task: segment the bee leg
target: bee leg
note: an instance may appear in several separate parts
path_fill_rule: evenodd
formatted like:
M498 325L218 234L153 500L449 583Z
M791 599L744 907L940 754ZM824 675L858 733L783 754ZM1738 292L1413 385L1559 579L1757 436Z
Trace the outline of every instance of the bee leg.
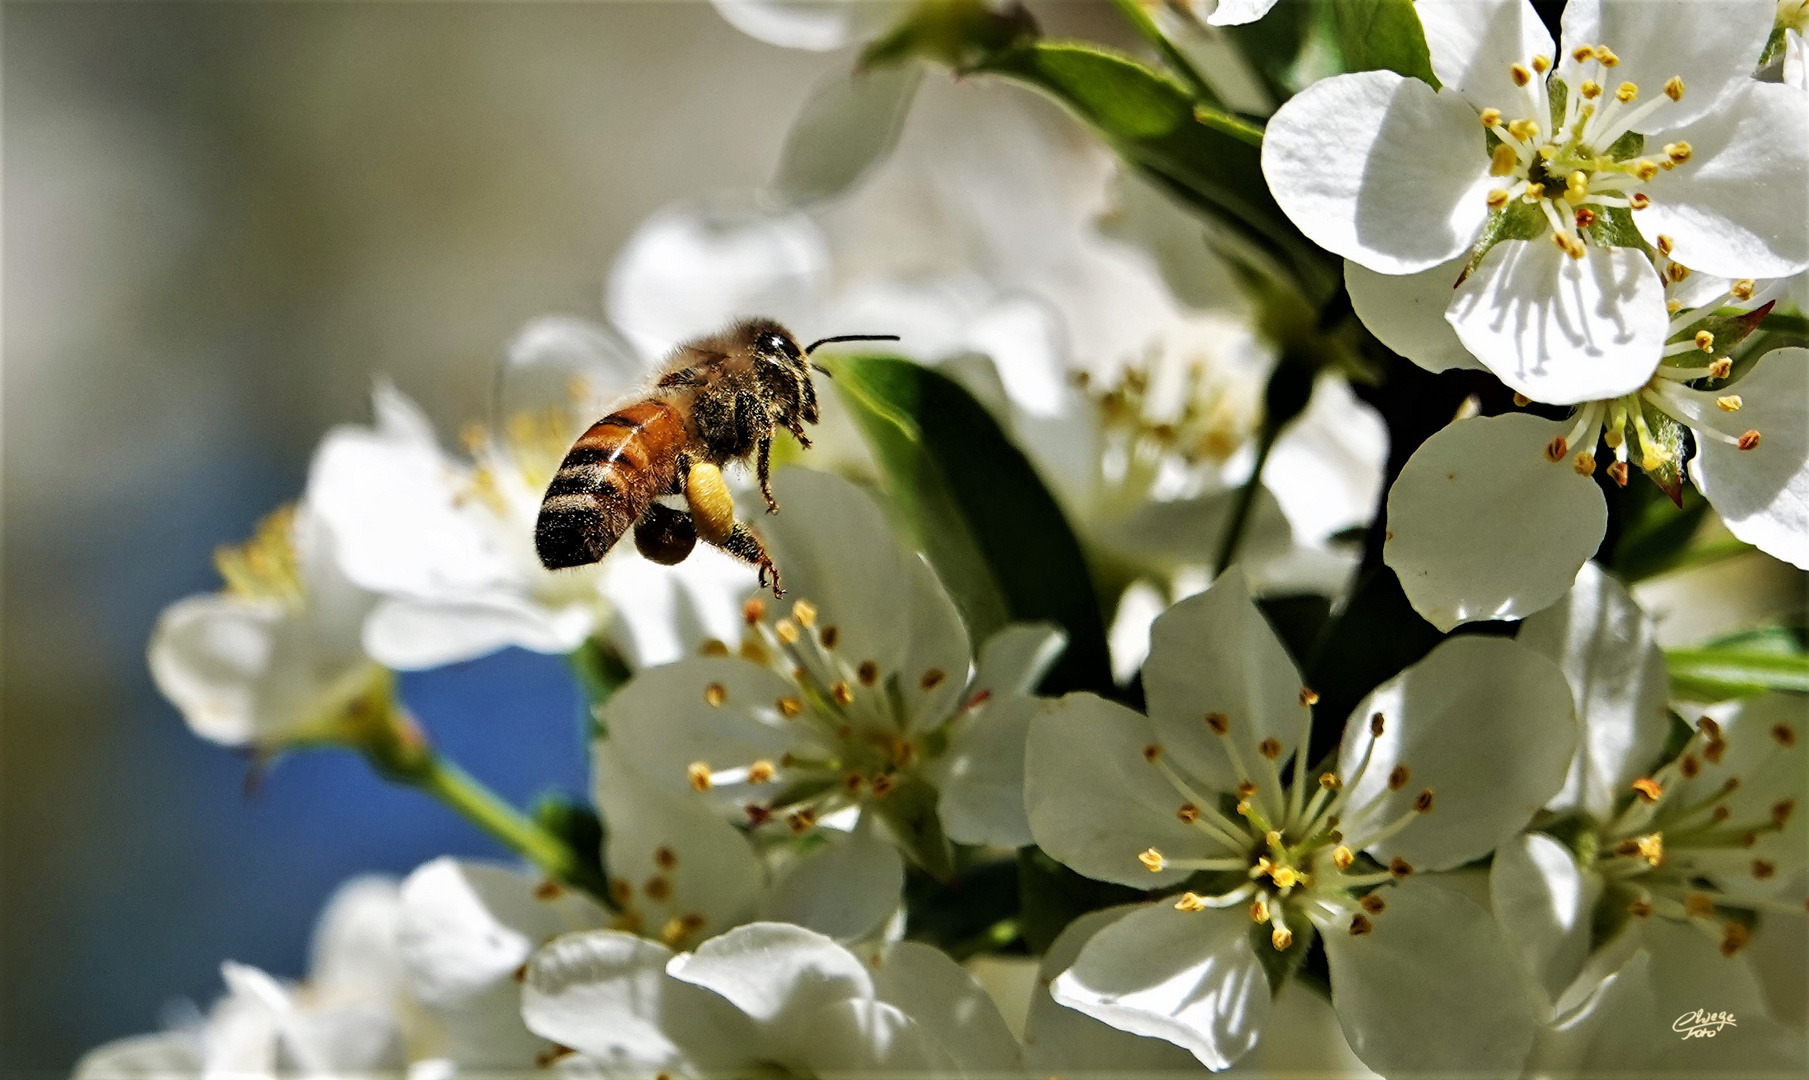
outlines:
M770 587L775 598L783 597L784 593L781 587L779 570L773 562L760 541L744 523L737 522L728 538L718 546L733 557L755 566L759 572L759 584L763 587Z
M733 501L718 466L705 462L691 464L686 474L684 494L696 532L705 542L720 546L727 544L735 525Z
M770 487L770 460L771 436L760 440L758 444L756 470L762 493L768 508L768 513L778 513L779 507Z
M807 373L800 379L801 387L801 412L803 421L813 424L819 422L819 406L814 384ZM792 431L808 449L809 442L804 438L800 425Z

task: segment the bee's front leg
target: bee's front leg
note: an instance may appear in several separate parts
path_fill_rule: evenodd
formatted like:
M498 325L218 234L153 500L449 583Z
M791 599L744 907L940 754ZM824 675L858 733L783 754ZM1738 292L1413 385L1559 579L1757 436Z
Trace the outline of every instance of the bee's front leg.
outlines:
M770 587L775 598L783 597L784 593L780 583L780 573L760 541L745 524L737 522L733 527L731 534L724 543L717 546L734 557L755 566L759 572L759 584L763 587Z

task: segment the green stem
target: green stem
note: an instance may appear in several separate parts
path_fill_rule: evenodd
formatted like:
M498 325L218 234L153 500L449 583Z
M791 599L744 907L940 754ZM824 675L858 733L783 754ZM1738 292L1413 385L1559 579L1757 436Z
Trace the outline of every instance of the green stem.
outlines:
M1229 112L1204 104L1195 104L1193 112L1195 120L1204 126L1209 127L1231 136L1251 146L1261 148L1264 135L1264 128L1241 118Z
M583 890L609 904L607 884L594 869L560 838L548 832L457 765L437 754L430 754L406 781L437 799L560 882Z
M1223 105L1218 97L1188 59L1164 34L1137 0L1113 0L1114 4L1134 30L1157 50L1175 73L1181 77L1195 97L1214 106Z
M1265 424L1260 434L1256 461L1248 478L1239 490L1232 516L1214 561L1214 576L1221 574L1235 559L1247 533L1252 509L1261 484L1261 474L1279 433L1279 424Z

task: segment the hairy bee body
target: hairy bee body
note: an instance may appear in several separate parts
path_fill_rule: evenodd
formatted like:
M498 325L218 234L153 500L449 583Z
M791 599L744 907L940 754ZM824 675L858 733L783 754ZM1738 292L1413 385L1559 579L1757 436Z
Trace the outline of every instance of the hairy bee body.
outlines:
M683 560L699 538L756 567L778 594L778 573L757 537L735 517L720 470L727 463L752 459L769 512L778 512L769 481L770 447L776 430L782 426L808 448L804 425L819 421L818 404L808 353L786 329L771 320L753 319L677 348L648 393L599 420L575 442L547 490L536 525L535 542L541 562L551 570L598 562L632 527L639 550L653 560L669 564ZM657 502L667 495L685 496L688 513Z

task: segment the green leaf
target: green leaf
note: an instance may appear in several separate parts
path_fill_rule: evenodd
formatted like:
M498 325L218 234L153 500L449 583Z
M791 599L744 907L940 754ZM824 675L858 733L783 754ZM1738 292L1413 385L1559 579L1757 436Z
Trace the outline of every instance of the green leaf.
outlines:
M1280 255L1314 290L1328 290L1336 280L1335 266L1294 228L1270 195L1260 168L1260 128L1238 117L1199 104L1181 85L1126 56L1086 43L1034 40L989 56L978 69L1021 81L1055 98L1094 128L1123 158L1184 192L1190 202L1245 239Z
M1678 696L1698 700L1715 701L1773 691L1809 693L1809 655L1780 653L1769 650L1736 650L1707 648L1667 650L1665 656L1672 678L1673 693Z
M1388 70L1423 81L1436 88L1441 85L1432 70L1429 52L1421 23L1411 0L1334 0L1335 23L1338 41L1348 71Z
M906 360L881 357L843 357L831 362L836 389L854 416L881 467L887 491L959 607L974 642L982 641L1009 621L1051 621L1068 633L1069 646L1043 683L1044 692L1054 694L1084 689L1113 694L1104 623L1082 548L1056 502L1023 452L1009 440L994 417L959 384L939 373Z

